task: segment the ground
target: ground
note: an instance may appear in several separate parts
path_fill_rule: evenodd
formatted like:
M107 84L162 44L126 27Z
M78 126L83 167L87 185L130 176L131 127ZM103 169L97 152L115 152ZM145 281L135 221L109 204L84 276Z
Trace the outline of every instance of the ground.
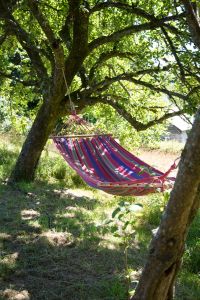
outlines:
M177 158L177 164L180 154L178 153L166 153L162 151L158 150L150 150L152 151L144 150L140 150L140 158L144 161L157 168L161 171L164 172L166 172L174 162ZM177 170L178 169L174 170L172 174L176 174Z
M7 186L5 178L1 180L0 189L0 300L55 300L59 299L78 300L124 300L129 299L129 292L133 292L144 264L149 242L152 236L152 232L159 224L161 215L167 200L167 194L154 194L147 197L116 197L88 188L68 167L64 168L62 159L55 156L52 163L52 157L49 153L45 152L38 171L36 182L31 184L23 183L14 187ZM189 234L182 270L177 281L177 293L176 300L197 300L200 293L199 267L200 263L199 253L200 249L200 215L195 220ZM140 157L164 171L172 164L178 153L171 153L155 150L148 151L139 149ZM4 149L0 154L3 152L1 166L2 178L6 172L3 166L10 167L9 162L12 156L12 149ZM121 232L124 218L132 221L130 230ZM134 211L124 217L123 212L137 204L141 205L139 210ZM122 215L119 219L115 210L120 207Z

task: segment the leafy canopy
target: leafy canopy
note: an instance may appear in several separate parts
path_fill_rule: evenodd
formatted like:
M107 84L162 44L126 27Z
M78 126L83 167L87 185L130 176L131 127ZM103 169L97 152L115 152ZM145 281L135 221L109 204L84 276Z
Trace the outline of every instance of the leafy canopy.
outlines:
M140 131L162 122L172 116L185 113L193 114L199 102L199 79L198 75L199 63L199 54L190 38L185 18L184 7L175 1L122 1L68 0L51 1L41 0L20 0L0 0L0 7L0 71L0 79L1 97L7 100L7 107L10 103L12 120L23 120L24 115L30 120L34 118L41 104L48 100L50 93L58 93L61 88L65 91L59 94L60 110L60 117L69 113L69 93L78 111L94 112L116 116L121 115L131 126ZM66 80L71 90L66 89L65 80ZM61 71L63 67L65 79ZM112 108L107 110L105 105Z

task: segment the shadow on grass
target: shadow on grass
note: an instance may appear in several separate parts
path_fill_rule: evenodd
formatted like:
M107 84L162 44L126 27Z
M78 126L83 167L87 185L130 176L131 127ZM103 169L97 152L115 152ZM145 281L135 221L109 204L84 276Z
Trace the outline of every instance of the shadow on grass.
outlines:
M17 189L13 190L9 186L0 185L0 256L0 284L1 288L0 299L18 299L25 300L32 299L51 300L55 299L112 300L127 300L127 289L124 274L124 258L123 249L118 246L106 247L102 244L104 237L96 225L92 214L99 204L99 200L85 194L81 195L80 191L74 193L72 190L60 190L48 185L35 185L23 191ZM137 269L141 267L137 262L136 251L140 257L139 250L133 249L129 256L131 266Z

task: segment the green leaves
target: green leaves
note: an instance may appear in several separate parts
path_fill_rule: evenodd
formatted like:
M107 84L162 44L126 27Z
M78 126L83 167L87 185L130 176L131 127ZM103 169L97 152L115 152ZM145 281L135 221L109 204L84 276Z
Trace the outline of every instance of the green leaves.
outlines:
M132 234L135 232L134 227L135 222L138 214L140 214L142 210L143 209L142 204L132 204L128 202L124 201L121 201L117 207L116 207L112 213L112 218L108 220L104 223L104 226L110 226L110 232L114 234L115 237L120 237L126 240L126 239L130 239L132 238Z
M187 95L193 87L199 85L199 79L197 78L199 55L191 43L184 17L178 17L173 1L140 1L134 4L131 0L125 1L97 1L91 0L86 2L80 1L79 11L89 15L88 33L86 24L82 24L80 20L76 23L80 30L84 29L85 39L89 45L97 43L93 51L88 50L87 57L83 58L81 69L75 65L66 68L66 75L74 73L71 92L77 92L75 97L77 109L85 107L86 113L92 113L95 119L102 119L98 122L103 130L107 127L120 135L121 140L132 147L133 140L136 146L142 143L149 143L154 139L159 139L164 127L160 125L145 133L137 134L128 123L123 121L126 111L138 122L146 125L153 120L157 120L172 109L171 103L183 108L188 112L193 114L199 102L198 92L191 94L188 103L177 96L170 97L167 102L164 90L168 96L170 95L167 91L177 91L183 95ZM56 91L52 87L54 75L57 70L55 66L55 59L51 43L47 37L51 31L64 50L65 61L68 61L70 50L70 59L74 58L79 59L81 50L77 47L71 48L74 42L79 39L74 30L74 17L69 7L69 3L63 0L55 1L56 0L44 1L38 1L38 7L46 23L42 25L35 16L28 5L28 1L17 1L7 16L0 16L0 34L6 37L0 40L0 69L8 73L12 78L0 76L2 80L1 90L7 90L6 97L13 96L13 109L18 115L28 117L36 114L37 110L30 112L27 108L29 102L36 98L45 101L49 90ZM165 28L173 44L182 66L186 73L185 82L182 81L180 74L180 66L175 59L170 46L160 28L161 25ZM111 106L111 101L91 108L86 106L93 103L90 97L94 98L110 100L118 104L125 110L120 117ZM144 71L162 67L169 63L172 67L162 72L144 72ZM163 20L162 24L155 28L155 23ZM121 76L127 73L132 73L130 77ZM25 88L21 82L27 83ZM33 85L27 85L31 80ZM117 76L118 80L111 80ZM11 88L7 89L10 84Z
M136 233L136 229L135 222L136 224L138 214L140 214L143 208L142 203L133 203L126 201L121 201L118 205L113 211L110 219L103 223L103 227L105 226L107 228L107 232L111 233L114 237L119 239L121 242L121 246L123 247L124 257L125 267L124 265L125 271L125 276L127 284L127 291L130 296L132 291L135 286L135 284L133 288L132 279L132 274L133 270L129 266L128 259L128 255L129 247L131 247L134 241Z
M116 218L114 217L121 211L121 207L117 207L113 212L112 214L112 218Z

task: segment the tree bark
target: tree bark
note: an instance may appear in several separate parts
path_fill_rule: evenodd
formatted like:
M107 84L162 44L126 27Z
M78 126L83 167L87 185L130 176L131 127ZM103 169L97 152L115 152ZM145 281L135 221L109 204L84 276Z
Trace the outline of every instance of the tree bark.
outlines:
M186 13L186 17L191 35L193 41L196 46L200 49L200 32L199 15L199 9L197 5L197 1L182 0L182 2L185 8Z
M195 121L184 149L181 157L180 166L176 181L173 189L171 193L169 201L163 216L158 232L152 241L150 247L147 262L142 273L138 286L132 300L168 300L173 299L173 289L175 278L181 264L181 259L184 252L185 242L189 226L193 219L199 207L200 199L199 193L200 173L200 108L196 115Z

